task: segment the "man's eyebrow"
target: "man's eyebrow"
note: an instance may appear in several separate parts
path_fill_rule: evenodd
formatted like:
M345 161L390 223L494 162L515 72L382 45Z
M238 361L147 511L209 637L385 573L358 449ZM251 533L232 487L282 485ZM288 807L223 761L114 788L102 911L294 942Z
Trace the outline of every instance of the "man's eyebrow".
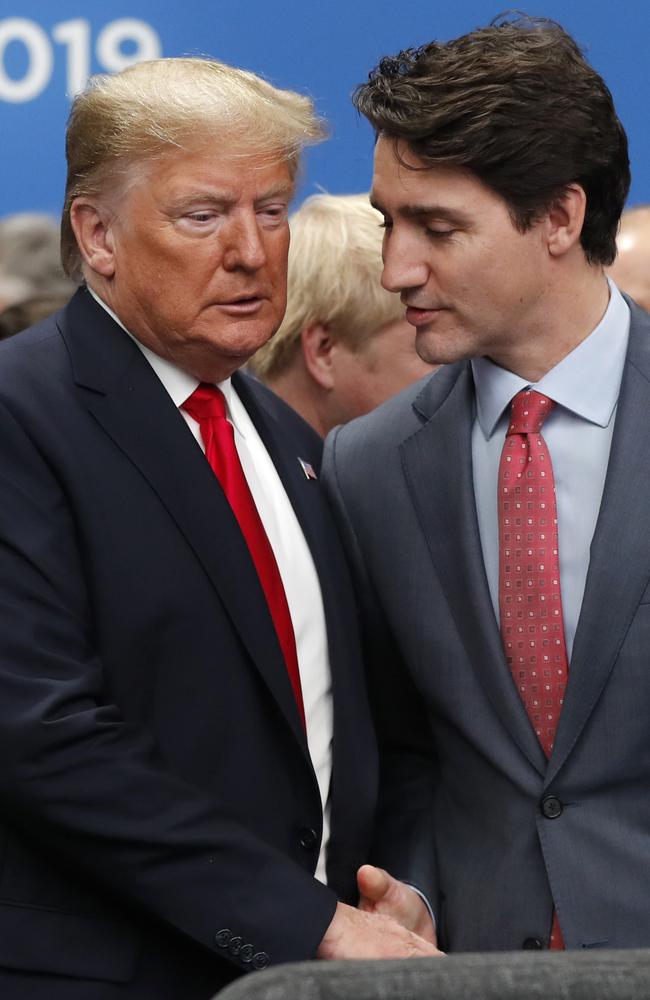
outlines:
M220 207L227 207L235 203L236 198L224 192L198 188L190 192L184 193L171 201L171 208L174 210L180 210L189 207L198 202Z
M461 209L451 208L447 206L434 204L407 204L398 205L396 214L405 218L419 220L423 218L433 218L456 222L469 222L469 217ZM371 205L382 214L388 214L377 199L370 198Z
M173 200L171 206L173 210L180 210L199 202L222 208L227 208L236 204L238 200L235 196L225 191L211 190L207 188L202 189L198 188L192 192L186 193ZM296 189L292 183L280 182L260 194L254 201L255 206L273 199L278 198L289 201L293 198Z
M291 200L295 192L295 186L291 183L281 182L274 185L264 192L255 200L255 204L277 198Z

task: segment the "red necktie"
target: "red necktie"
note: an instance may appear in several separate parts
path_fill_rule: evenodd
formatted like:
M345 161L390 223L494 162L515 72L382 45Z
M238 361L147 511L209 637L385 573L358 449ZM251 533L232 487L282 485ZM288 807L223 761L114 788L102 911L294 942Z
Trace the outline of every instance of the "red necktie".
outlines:
M273 621L303 725L306 729L304 709L294 632L284 588L276 560L243 471L235 443L233 426L227 420L223 393L216 386L202 383L182 405L183 409L198 422L207 460L215 473L238 522L254 563Z
M511 417L500 461L498 496L499 535L499 598L501 634L507 661L530 720L547 757L551 755L566 686L568 669L560 587L557 516L554 477L549 451L539 430L556 404L536 390L523 390L513 398ZM555 912L549 948L560 949L564 946Z

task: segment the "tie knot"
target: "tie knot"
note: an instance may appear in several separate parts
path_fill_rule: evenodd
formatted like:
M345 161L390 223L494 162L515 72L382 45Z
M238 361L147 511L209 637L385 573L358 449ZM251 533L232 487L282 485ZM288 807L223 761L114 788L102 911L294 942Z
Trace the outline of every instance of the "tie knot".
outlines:
M539 433L545 420L555 406L555 402L544 395L534 390L527 389L519 392L512 400L510 422L505 436L519 434Z
M213 384L201 383L181 406L184 410L199 423L208 419L220 418L225 419L226 415L225 399L222 391Z

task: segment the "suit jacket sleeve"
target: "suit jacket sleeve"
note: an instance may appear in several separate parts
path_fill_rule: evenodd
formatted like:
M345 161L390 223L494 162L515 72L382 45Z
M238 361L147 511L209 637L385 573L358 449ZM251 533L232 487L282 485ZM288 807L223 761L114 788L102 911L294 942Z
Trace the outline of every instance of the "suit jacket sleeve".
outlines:
M346 473L351 464L340 437L338 428L327 438L323 460L322 479L344 539L359 597L370 701L378 736L380 756L380 779L379 802L371 861L387 870L394 876L419 888L431 903L435 916L438 903L438 889L433 824L436 775L436 760L430 729L422 701L403 662L367 569L366 560L354 527L354 519L346 491Z
M216 952L215 935L225 927L277 962L311 958L335 911L336 896L283 854L269 846L229 816L228 807L166 769L149 734L126 724L113 703L93 636L92 596L84 579L84 537L79 537L65 497L65 485L59 482L36 447L8 411L0 410L0 805L14 825L24 829L49 852L95 881ZM243 969L237 956L217 951Z

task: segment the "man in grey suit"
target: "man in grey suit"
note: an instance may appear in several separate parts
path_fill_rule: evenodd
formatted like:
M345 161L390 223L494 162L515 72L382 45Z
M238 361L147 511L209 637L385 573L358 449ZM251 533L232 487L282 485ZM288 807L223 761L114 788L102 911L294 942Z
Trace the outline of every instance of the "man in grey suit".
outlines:
M605 84L567 34L553 22L509 18L445 44L434 43L383 60L354 99L377 133L372 200L385 219L383 286L400 292L423 359L445 367L372 413L333 433L327 444L325 476L358 576L387 794L379 807L385 818L373 860L400 878L429 888L441 948L453 951L650 946L650 750L650 318L607 281L603 268L614 259L617 224L629 186L628 143ZM365 868L365 907L390 911L404 896L388 876Z

